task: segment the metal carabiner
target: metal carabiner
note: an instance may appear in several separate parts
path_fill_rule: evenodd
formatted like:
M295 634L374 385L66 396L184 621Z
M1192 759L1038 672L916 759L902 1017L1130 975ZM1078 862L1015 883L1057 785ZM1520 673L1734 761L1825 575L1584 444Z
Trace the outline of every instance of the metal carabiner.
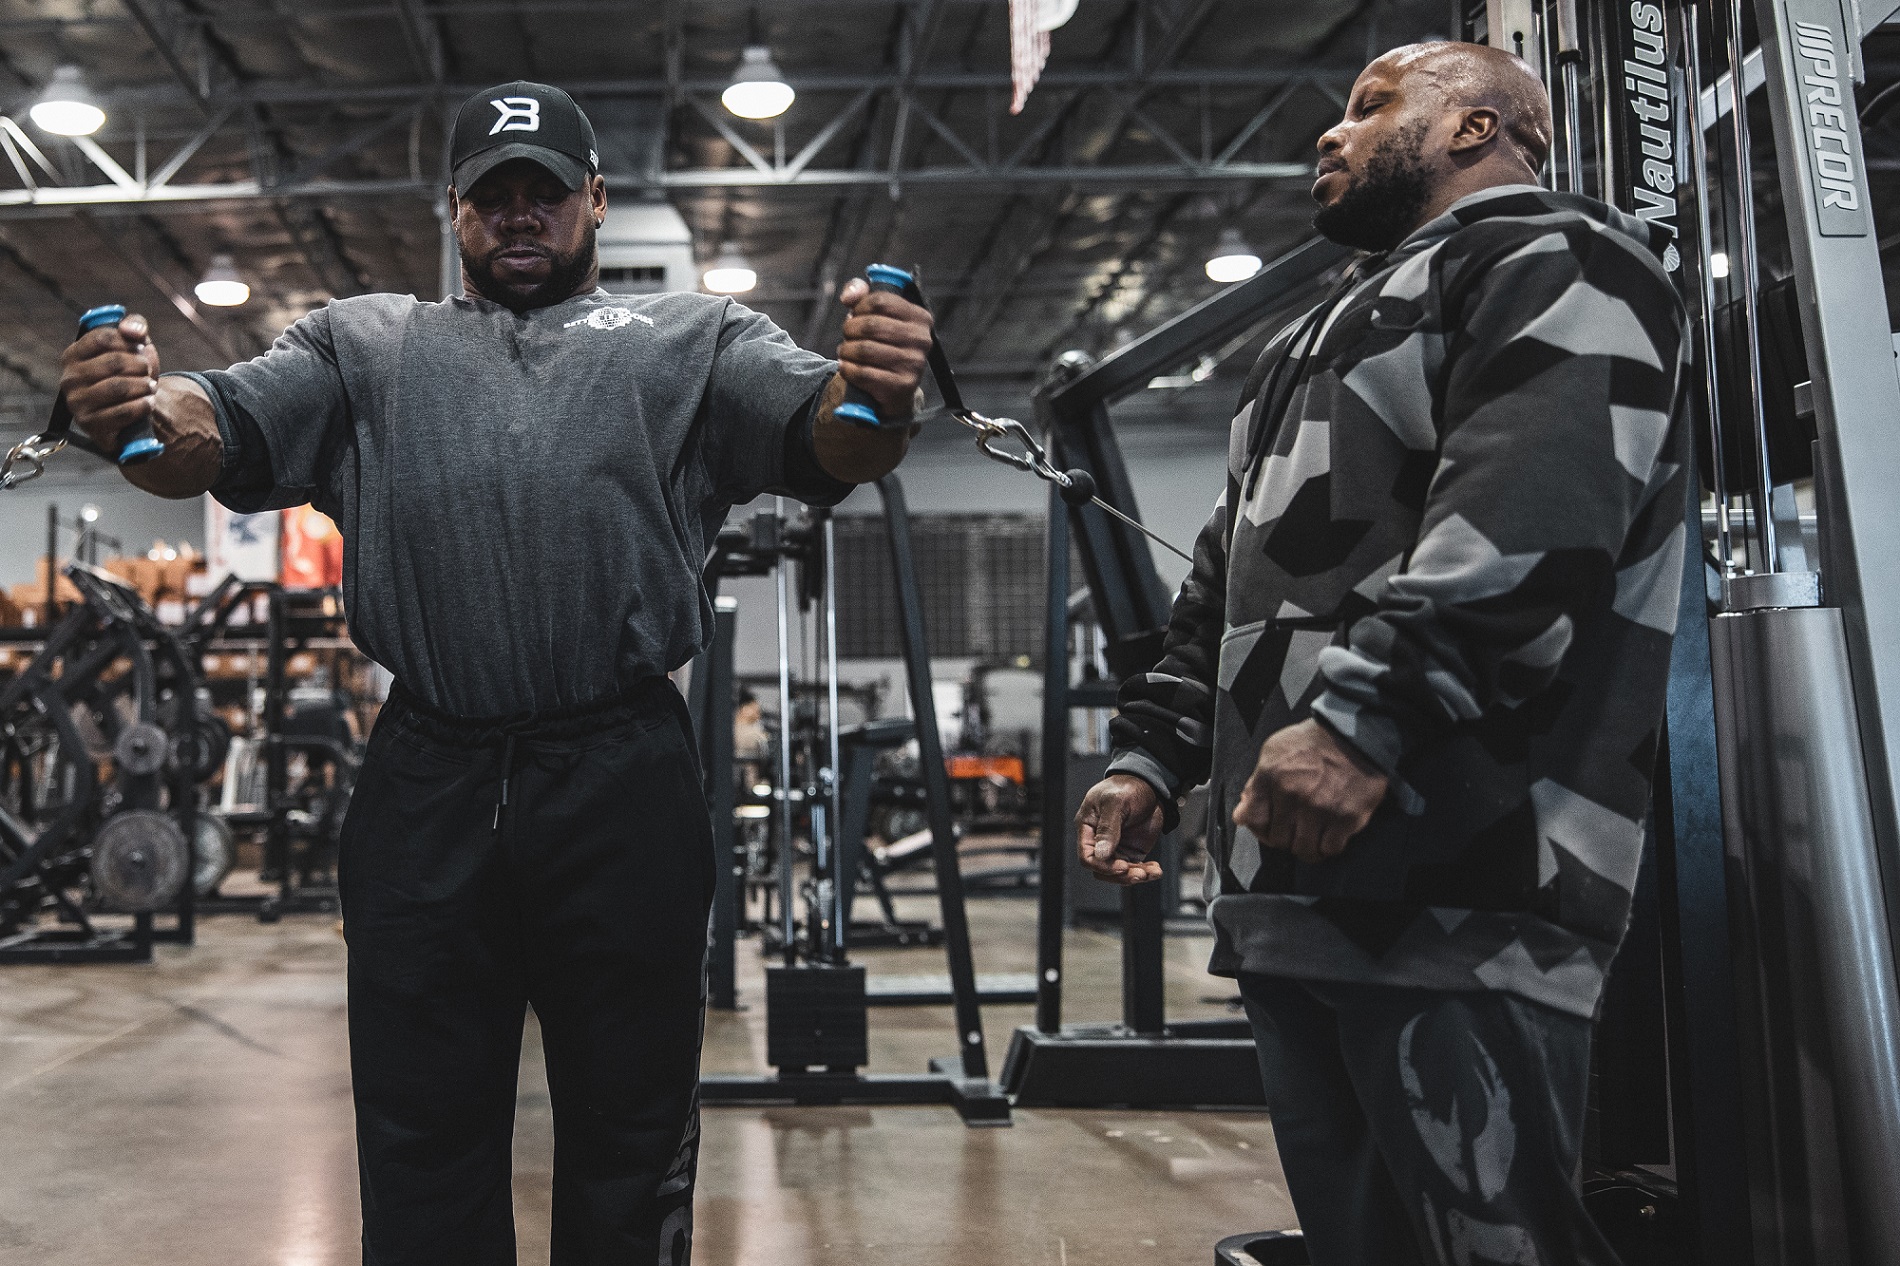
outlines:
M1083 471L1066 472L1056 467L1049 461L1045 448L1023 422L1011 418L992 419L968 409L951 411L951 415L977 432L976 445L987 457L1029 473L1060 488L1063 500L1073 505L1092 504L1192 564L1192 556L1100 497L1091 478ZM995 447L995 441L1006 438L1020 445L1024 451L1017 453Z
M986 456L1047 479L1052 471L1047 461L1046 451L1022 423L1014 419L994 419L972 414L982 425L976 442L977 446ZM994 447L997 440L1009 439L1022 446L1023 452L1017 453Z
M41 433L27 437L14 445L0 461L0 492L44 475L44 462L66 446L65 438L50 440ZM30 468L24 473L18 473L17 468L23 463Z

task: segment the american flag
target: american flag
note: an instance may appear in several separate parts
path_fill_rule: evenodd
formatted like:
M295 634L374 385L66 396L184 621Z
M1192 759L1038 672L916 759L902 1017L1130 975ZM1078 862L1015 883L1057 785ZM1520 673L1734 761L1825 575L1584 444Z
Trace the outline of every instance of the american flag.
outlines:
M1051 37L1048 31L1039 29L1040 0L1010 0L1010 20L1011 72L1013 91L1011 114L1020 114L1046 62L1051 48Z

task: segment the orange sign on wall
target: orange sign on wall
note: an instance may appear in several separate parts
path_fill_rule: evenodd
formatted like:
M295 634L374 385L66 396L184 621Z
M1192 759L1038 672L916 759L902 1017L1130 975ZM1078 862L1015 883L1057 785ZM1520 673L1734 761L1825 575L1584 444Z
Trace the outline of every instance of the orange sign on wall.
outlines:
M343 542L340 532L332 520L307 504L283 511L281 531L282 549L282 582L286 587L316 589L341 587L343 571Z

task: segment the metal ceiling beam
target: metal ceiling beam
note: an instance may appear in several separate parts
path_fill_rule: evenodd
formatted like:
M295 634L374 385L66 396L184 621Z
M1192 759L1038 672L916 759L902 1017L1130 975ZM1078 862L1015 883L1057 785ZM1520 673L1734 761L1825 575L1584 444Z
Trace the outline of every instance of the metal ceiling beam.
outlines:
M892 90L896 96L897 107L887 162L888 173L894 181L900 176L910 137L910 117L913 111L922 108L913 93L946 10L941 0L919 0L903 11L903 31L896 45L897 79Z
M308 202L357 197L436 195L435 182L404 179L383 180L335 180L267 187L254 180L207 184L126 187L109 185L0 189L0 219L37 218L75 207L134 207L156 211L212 202L290 199ZM896 179L907 185L1008 188L1070 184L1098 188L1160 188L1222 185L1265 180L1304 180L1312 177L1312 164L1303 162L1211 163L1199 164L1078 165L1051 167L929 167L902 171ZM829 188L888 185L893 179L888 171L843 169L765 171L744 167L672 170L656 179L607 174L609 189L630 192L660 190Z
M855 265L859 243L872 215L871 195L865 187L846 187L834 199L810 274L815 284L803 314L801 347L820 349L846 267ZM862 111L863 121L855 132L850 150L850 167L868 171L879 166L877 141L882 103L876 89L865 88L846 111L839 112L793 162L802 169L840 132L847 121ZM897 63L901 74L907 69L912 77L922 69L915 53L919 32L910 12L900 13L887 42L886 64Z
M283 184L292 185L307 184L341 158L370 146L397 128L410 126L426 106L426 102L419 102L407 109L399 111L360 129L335 144L321 154L301 164L296 171L284 178Z
M1121 253L1121 258L1110 273L1099 280L1057 333L1045 342L1038 359L1046 361L1060 352L1074 333L1084 327L1104 303L1122 289L1124 283L1145 260L1149 252L1164 233L1191 203L1198 200L1200 195L1176 194L1159 207L1139 238Z
M80 215L81 219L103 246L146 282L154 292L171 304L194 329L199 338L212 353L230 363L243 359L221 330L212 324L186 295L146 261L123 245L118 235L106 232L89 215Z
M1215 0L1183 0L1179 7L1169 6L1161 29L1162 43L1152 58L1145 52L1149 4L1134 0L1097 60L1107 63L1119 60L1115 54L1126 37L1131 43L1130 58L1140 72L1138 91L1126 95L1116 87L1107 90L1117 109L1116 119L1107 127L1108 140L1099 152L1107 153L1127 139L1129 118L1137 116L1144 101L1157 94L1156 80L1170 71L1171 64L1209 17ZM1030 251L1020 254L980 318L973 323L975 341L965 352L970 355L988 334L991 321L1001 312L1034 265L1053 246L1053 236L1045 240L1032 236L1029 240L1039 243ZM1198 165L1191 155L1145 113L1139 113L1140 121L1181 161L1191 167ZM1047 233L1052 235L1074 212L1075 198L1065 196L1049 214ZM1208 93L1204 88L1197 93L1203 137L1209 133ZM1091 88L1077 89L1059 109L1059 117L1066 118ZM1228 163L1234 155L1229 151L1216 161L1204 154L1202 162ZM1279 93L1283 96L1307 80L1291 80ZM1052 131L1047 134L1060 140L1060 134Z
M199 98L192 92L189 98L219 107L229 102L257 105L361 105L373 102L407 102L437 96L454 103L488 85L411 83L361 86L259 83ZM1141 87L1153 89L1276 88L1295 81L1314 80L1331 87L1349 89L1361 67L1334 66L1244 67L1182 67L1153 70L1139 79ZM674 81L664 76L568 81L561 85L575 97L650 96L664 99L673 93L701 93L716 96L730 84L729 78L682 76ZM787 74L786 81L802 96L820 93L855 93L867 88L884 90L899 87L904 77L893 70L851 74ZM1132 71L1120 65L1048 69L1038 80L1038 90L1083 87L1128 87ZM1008 74L954 70L920 71L908 81L915 90L958 90L1009 89L1011 82ZM128 107L157 107L181 103L179 89L162 87L122 89L109 95L109 104Z
M208 121L228 112L236 114L246 129L252 162L253 184L277 185L281 169L297 157L282 136L269 129L259 103L244 98L249 91L233 51L218 38L205 16L177 0L119 0L144 30L177 83ZM334 294L351 294L362 288L362 278L347 260L340 237L316 206L277 204L276 214L319 282ZM124 192L139 205L169 189L137 184L125 188ZM334 150L297 174L305 177L342 154ZM76 201L66 205L108 205L111 199L94 202ZM226 101L239 100L238 109L229 112ZM0 193L0 208L9 205Z
M122 5L149 38L156 52L170 69L176 82L200 108L213 112L212 98L242 91L242 86L228 60L228 51L212 45L213 36L204 16L173 0L119 0Z
M435 17L417 0L391 0L397 21L417 67L433 85L441 85L446 75L446 57L443 37Z
M1183 10L1175 15L1161 45L1156 51L1150 65L1164 70L1199 32L1206 22L1219 0L1192 0Z
M73 317L77 318L84 311L86 306L67 293L59 281L38 266L36 262L4 236L0 234L0 260L8 263L43 290L58 303L67 308Z

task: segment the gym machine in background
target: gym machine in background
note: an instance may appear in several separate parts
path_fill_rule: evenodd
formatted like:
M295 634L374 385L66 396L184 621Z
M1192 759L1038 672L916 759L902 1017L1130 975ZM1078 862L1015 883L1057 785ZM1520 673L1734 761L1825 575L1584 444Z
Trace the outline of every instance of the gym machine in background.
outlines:
M216 772L221 755L218 722L204 707L196 657L128 584L77 559L63 569L79 598L66 613L34 634L39 649L0 689L0 963L149 961L156 941L191 945L195 934L194 875L200 820L198 784ZM131 915L130 927L98 922L101 914ZM155 913L175 911L170 926L156 926Z
M1696 429L1714 523L1707 571L1699 559L1685 580L1670 692L1666 778L1658 778L1653 942L1640 884L1635 925L1606 997L1598 1081L1599 1121L1655 1124L1599 1133L1596 1162L1607 1174L1669 1196L1659 1172L1672 1166L1680 1201L1679 1260L1750 1263L1900 1262L1900 991L1896 991L1893 925L1900 912L1900 848L1892 782L1900 747L1900 592L1877 577L1900 544L1890 498L1900 483L1900 392L1852 85L1865 77L1859 43L1897 7L1818 0L1675 2L1556 7L1492 3L1491 30L1530 30L1533 65L1577 65L1597 110L1567 109L1568 178L1615 205L1678 230L1675 264L1697 327ZM1776 295L1793 281L1806 383L1770 394ZM1760 66L1782 200L1757 207L1759 130L1750 127L1751 66ZM1818 558L1804 549L1800 502L1811 497ZM1630 1103L1669 1106L1669 1131ZM1786 258L1791 277L1764 282L1769 261ZM1702 543L1703 514L1691 513L1684 530Z
M1168 882L1121 889L1122 1022L1064 1027L1061 1016L1065 895L1079 798L1106 764L1100 758L1086 768L1070 753L1071 710L1114 706L1120 677L1145 670L1158 659L1171 603L1142 533L1092 503L1069 507L1052 485L1047 518L1041 829L1035 1024L1016 1030L1004 1069L1003 1084L1019 1105L1241 1107L1263 1103L1254 1045L1244 1019L1168 1022L1163 987L1163 940L1172 905L1165 892L1179 884L1178 849L1171 835L1158 848ZM1140 515L1109 417L1109 404L1205 352L1231 348L1274 314L1285 310L1350 257L1347 249L1317 238L1094 364L1080 352L1064 355L1035 393L1036 408L1054 464L1086 472L1101 499L1132 519ZM1082 561L1089 603L1105 637L1105 656L1112 678L1072 679L1070 541Z
M1900 479L1900 388L1853 86L1866 78L1860 43L1900 9L1892 0L1494 0L1460 4L1463 33L1522 53L1551 86L1559 125L1549 180L1676 229L1678 245L1666 258L1695 320L1691 409L1706 495L1684 518L1692 549L1683 582L1652 825L1628 934L1606 987L1586 1144L1586 1201L1627 1262L1709 1266L1886 1265L1900 1261L1900 1016L1895 927L1900 924L1900 588L1882 574L1900 554L1900 521L1890 510ZM1781 201L1757 205L1759 128L1768 119ZM1241 1262L1256 1236L1223 1242L1216 1261ZM1298 1245L1261 1241L1280 1261L1305 1261ZM1786 259L1789 275L1763 281L1770 263Z
M1727 99L1726 132L1733 163L1722 187L1730 288L1741 306L1750 416L1739 421L1710 410L1712 444L1739 430L1756 462L1742 552L1730 532L1717 535L1723 606L1709 623L1714 712L1720 768L1749 1229L1747 1249L1755 1266L1812 1261L1900 1263L1900 1001L1893 930L1900 921L1900 825L1893 780L1900 774L1900 593L1889 574L1900 543L1891 499L1900 483L1900 389L1853 87L1865 78L1860 42L1900 6L1812 0L1758 0L1753 6L1810 385L1814 432L1813 495L1820 556L1793 566L1778 537L1794 497L1779 496L1769 449L1772 430L1800 420L1765 416L1759 315L1762 238L1754 196L1743 0L1709 7L1731 74L1710 86ZM1699 141L1704 119L1699 5L1668 6L1664 29L1694 88L1691 129ZM1696 243L1707 325L1712 232ZM1716 1213L1713 1200L1697 1197L1696 1224L1705 1237Z
M287 913L334 913L339 907L335 873L340 833L361 761L360 744L335 681L314 689L292 686L289 663L300 652L323 644L339 650L348 645L340 594L335 590L293 590L276 583L226 577L187 619L181 635L202 663L208 656L263 652L265 670L254 690L249 680L231 682L242 694L234 703L252 718L251 733L230 740L220 803L207 817L222 827L227 872L238 835L262 838L262 880L275 890L231 895L218 890L219 877L199 886L199 908L206 913L249 913L268 923Z
M783 960L766 968L767 1060L778 1071L769 1077L704 1075L700 1093L705 1103L889 1104L942 1102L954 1106L968 1125L1009 1124L1009 1104L990 1077L950 800L949 782L937 729L923 614L901 481L891 474L878 482L890 539L912 721L904 724L918 744L948 979L944 989L905 1001L948 1003L954 1012L959 1053L918 1074L860 1073L868 1058L868 1008L874 1004L863 966L849 963L849 900L858 880L856 855L842 826L849 820L861 833L865 815L845 810L857 801L843 781L845 738L839 729L835 554L828 511L788 530L782 508L757 516L742 532L721 533L707 568L708 590L726 575L774 575L776 594L780 704L773 790L777 935L760 941ZM734 956L746 869L735 846L732 723L734 605L715 600L715 644L695 667L691 689L715 830L716 882L710 991L712 1005L735 1005ZM803 591L813 594L822 624L827 708L817 741L797 760L791 641L793 564L800 566ZM797 880L795 816L802 805L813 859L801 893ZM858 735L872 746L892 735Z

